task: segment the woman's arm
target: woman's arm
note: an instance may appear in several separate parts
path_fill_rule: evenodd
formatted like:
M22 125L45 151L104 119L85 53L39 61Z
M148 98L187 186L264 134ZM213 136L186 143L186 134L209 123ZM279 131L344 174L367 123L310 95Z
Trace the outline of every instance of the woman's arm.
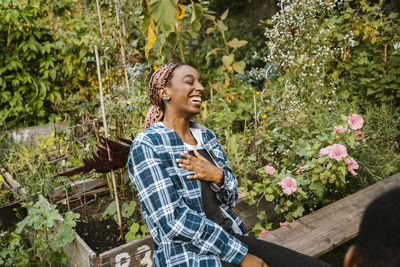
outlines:
M198 254L212 254L220 258L221 260L235 264L239 264L247 252L247 246L228 233L221 227L217 224L207 219L188 207L174 186L160 157L150 145L144 144L139 142L135 139L132 145L128 161L128 172L136 187L142 207L146 214L146 222L151 224L148 228L156 228L162 236L172 242L177 241L182 241L186 242L185 247Z

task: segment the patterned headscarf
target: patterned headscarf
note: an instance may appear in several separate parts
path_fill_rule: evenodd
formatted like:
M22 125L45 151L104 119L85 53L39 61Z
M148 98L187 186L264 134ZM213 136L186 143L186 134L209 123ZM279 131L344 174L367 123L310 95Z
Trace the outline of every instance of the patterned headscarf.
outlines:
M152 105L146 116L144 128L146 129L150 127L154 123L158 122L162 120L164 114L162 108L163 103L163 99L158 94L158 90L165 87L170 76L177 66L181 65L173 62L164 65L155 71L151 77L149 84L149 95Z

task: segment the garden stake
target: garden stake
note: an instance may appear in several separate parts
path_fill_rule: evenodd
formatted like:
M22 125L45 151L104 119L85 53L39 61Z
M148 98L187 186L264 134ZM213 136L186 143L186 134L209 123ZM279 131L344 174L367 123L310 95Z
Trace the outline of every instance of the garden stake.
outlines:
M123 181L123 171L121 167L120 169L120 174L121 190L122 196L125 197ZM120 143L119 137L120 139L121 135L121 134L119 119L117 119L117 133L118 143Z
M111 197L113 196L113 190L111 186L110 179L109 181L108 173L106 173L106 178L110 193ZM100 139L99 138L97 124L95 120L94 123L94 128L97 141L97 143L100 143Z
M104 39L102 23L101 16L99 1L100 0L96 0L97 10L99 22L99 26L101 37L102 42L104 46L104 43L105 39ZM105 60L106 77L109 77L108 64L107 60L106 62ZM110 87L109 82L108 80L107 83L108 88Z
M102 85L101 78L100 68L100 64L97 45L95 45L95 52L97 67L98 78L99 84L100 95L101 111L102 109L103 125L106 139L107 138L109 137L108 133L106 117L105 111ZM118 220L120 231L120 237L123 241L125 239L124 238L122 226L122 221L120 208L119 204L118 191L117 189L115 175L113 170L111 170L111 174L116 204ZM111 160L109 147L107 143L107 148L109 159L110 160Z
M124 73L126 86L129 92L130 89L128 75L126 68L126 60L124 44L125 44L125 35L122 39L121 31L119 28L118 32L120 43L120 49L122 62ZM117 0L116 3L115 7L116 13L117 25L120 26L119 12L120 10L119 5L119 1Z

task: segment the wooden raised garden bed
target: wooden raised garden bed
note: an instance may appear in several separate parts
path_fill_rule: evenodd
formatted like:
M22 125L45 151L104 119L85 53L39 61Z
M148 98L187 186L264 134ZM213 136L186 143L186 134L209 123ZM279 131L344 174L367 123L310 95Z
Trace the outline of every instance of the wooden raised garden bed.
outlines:
M143 266L148 267L152 266L152 237L148 236L144 238L127 243L102 253L98 254L84 241L82 237L77 234L75 240L71 243L66 245L63 249L68 255L67 266L78 267L82 267L103 266L101 267L114 266L134 267ZM256 206L250 206L243 201L239 201L235 209L239 216L242 218L247 229L251 229L257 221L256 215ZM94 178L72 183L70 186L72 192L87 192L99 190L106 185L105 179ZM65 193L61 187L54 190L51 198L53 202L59 202L66 197ZM0 168L1 172L5 174L10 182L15 184L18 189L23 191L23 188L3 168ZM272 211L272 207L267 203L262 203L260 208Z
M400 187L400 172L334 203L320 209L270 233L261 237L261 239L284 246L311 256L317 257L327 252L353 238L358 234L359 225L365 208L373 199L391 188ZM101 253L97 253L77 234L76 239L62 249L69 255L67 266L80 267L102 266L147 267L152 267L152 240L150 236L124 244ZM72 183L69 187L72 194L67 197L83 196L90 193L105 192L106 180L97 178L92 178ZM243 221L248 230L252 229L257 221L257 210L255 205L250 206L240 199L236 205L235 211ZM61 187L55 189L50 201L61 203L67 199L65 190ZM271 220L274 216L273 207L270 203L264 202L257 208L266 212ZM7 179L20 190L24 189L7 173ZM5 172L4 168L0 171Z

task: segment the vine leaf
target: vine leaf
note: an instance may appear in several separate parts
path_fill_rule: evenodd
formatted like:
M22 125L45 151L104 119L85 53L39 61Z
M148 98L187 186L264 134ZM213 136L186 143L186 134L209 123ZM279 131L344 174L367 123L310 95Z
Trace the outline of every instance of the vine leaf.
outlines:
M232 67L236 72L240 74L244 74L244 72L246 65L244 61L240 61L238 62L234 62L232 66Z
M235 49L237 49L241 47L246 45L249 42L245 40L239 40L236 38L232 39L231 41L227 42L227 45Z
M200 18L201 18L203 14L203 10L201 5L192 1L192 14L191 21L190 21L193 31L197 32L199 31L201 27Z
M222 57L222 61L224 65L224 66L228 67L229 66L233 63L234 59L234 54L228 54L230 55L225 55Z
M150 24L147 30L147 40L145 48L145 55L146 59L148 59L148 55L150 50L154 44L157 38L155 33L155 29L152 28L154 27Z
M177 18L178 13L177 2L176 0L152 0L150 6L151 13L159 29L163 32L171 32L173 29L178 19Z
M229 9L228 9L221 15L220 19L221 17L221 20L225 20L227 17L229 13Z

